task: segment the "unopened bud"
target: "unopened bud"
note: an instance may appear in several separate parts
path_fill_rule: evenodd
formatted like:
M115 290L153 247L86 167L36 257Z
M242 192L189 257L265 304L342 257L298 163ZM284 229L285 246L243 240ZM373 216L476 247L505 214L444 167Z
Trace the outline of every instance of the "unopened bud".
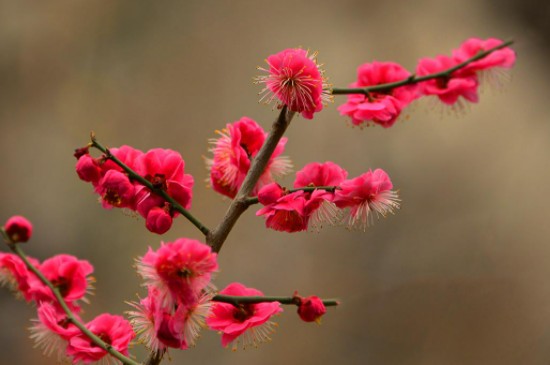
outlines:
M172 224L172 218L170 214L164 209L159 207L153 207L149 212L146 219L146 228L153 233L162 234L166 232L171 228Z
M6 223L4 229L7 235L13 243L23 242L27 242L30 238L32 234L32 224L25 218L21 216L11 216Z
M300 304L297 312L301 319L306 322L315 322L320 323L321 318L326 312L326 308L322 301L319 297L315 296L310 296L302 299L300 296Z

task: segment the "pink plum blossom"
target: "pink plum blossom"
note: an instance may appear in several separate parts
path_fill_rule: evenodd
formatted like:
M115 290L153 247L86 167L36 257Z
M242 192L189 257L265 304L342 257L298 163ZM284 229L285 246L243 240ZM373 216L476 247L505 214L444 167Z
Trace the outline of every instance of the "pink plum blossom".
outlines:
M347 98L347 102L338 107L341 115L349 116L353 125L358 126L367 125L371 122L380 125L385 128L391 127L395 122L404 108L417 98L416 86L412 85L408 85L394 88L388 91L379 92L375 91L369 93L369 95L357 94L349 94ZM357 81L350 84L350 88L361 88L383 84L396 82L405 80L411 76L411 73L397 63L391 62L380 62L374 61L371 63L366 63L358 67L357 72Z
M307 230L309 226L320 228L324 222L335 224L339 217L339 210L332 202L335 193L322 189L317 189L312 192L298 191L290 192L276 183L265 185L258 194L258 201L264 205L255 215L266 217L266 227L280 231L295 232ZM348 173L333 162L311 163L298 172L294 184L294 188L338 186L346 177Z
M102 201L104 208L116 207L119 208L129 208L134 209L135 189L133 185L125 174L116 170L109 170L99 181L95 191L102 197Z
M138 273L145 279L145 284L153 286L159 290L160 295L164 298L162 307L179 302L186 304L191 304L196 302L202 290L207 288L210 284L212 274L218 270L217 254L212 252L210 247L194 239L181 238L173 242L162 243L160 248L155 252L150 248L146 255L139 259L137 263Z
M268 74L256 77L256 83L264 84L264 88L261 92L263 95L260 101L265 100L268 104L277 98L282 105L287 105L289 110L300 113L307 119L312 119L314 113L322 110L323 104L330 100L330 95L328 91L328 85L325 80L321 69L316 59L317 53L308 55L308 51L300 48L289 48L270 56L265 60L270 69L258 68L258 69Z
M130 312L131 321L141 340L143 340L147 347L154 351L165 350L166 348L187 349L188 347L183 331L186 318L186 307L183 305L172 305L162 306L163 298L157 288L150 287L148 296L140 301L140 303L133 306L138 310Z
M103 313L85 325L90 331L124 355L128 355L128 348L131 341L135 335L129 322L121 316ZM107 352L96 345L82 332L70 338L67 348L67 354L71 356L73 364L81 362L86 364L98 361L107 356L109 356Z
M76 166L76 171L80 179L86 182L91 182L95 187L101 178L101 169L98 161L91 156L91 155L87 153L79 157Z
M210 184L215 191L231 198L235 197L243 182L245 177L249 170L253 159L257 154L265 141L267 134L259 124L247 117L243 117L234 123L227 124L226 128L219 133L221 137L210 141L214 146L210 150L213 154L213 158L205 160L210 173ZM274 178L283 176L289 173L292 167L289 159L281 155L284 150L287 139L282 137L272 155L263 173L260 177L251 195L256 195L258 190L267 184L273 182Z
M444 103L448 105L453 105L460 102L459 98L463 98L468 101L476 103L478 100L478 79L474 72L459 71L452 73L450 77L441 77L425 81L419 83L419 90L422 95L435 95ZM440 55L433 59L425 58L420 59L416 71L419 77L444 71L455 66L459 63L456 59L444 55Z
M305 214L307 219L308 227L318 230L326 223L334 225L340 221L341 217L341 212L332 201L334 196L334 193L320 189L318 189L310 193L305 193Z
M306 199L303 191L297 191L292 193L284 194L273 203L265 206L256 212L256 216L264 216L266 220L265 223L266 227L279 231L296 232L307 230L308 226L308 222L306 214ZM267 188L271 188L269 185Z
M497 67L500 68L512 68L515 62L516 54L510 47L505 47L492 52L479 60L470 63L460 70L463 72L476 72L486 70ZM480 52L488 50L498 46L504 43L503 41L495 38L491 38L484 40L477 38L470 38L461 44L458 49L453 50L452 56L459 64L475 56Z
M345 219L348 227L365 230L372 221L373 214L385 216L390 213L399 208L399 200L396 192L392 190L393 185L389 177L385 171L377 168L374 172L370 170L358 177L342 182L335 193L334 203L340 208L349 208Z
M338 186L341 182L345 180L348 174L346 170L332 162L328 161L324 163L319 163L315 162L307 164L304 168L296 173L296 178L294 182L294 188L307 187ZM305 194L306 199L305 212L308 219L309 226L320 228L324 223L335 224L339 218L339 211L333 203L334 193L330 191L319 189L311 193L307 192Z
M288 193L288 191L280 186L279 184L274 182L266 185L259 191L258 195L258 199L260 203L264 205L268 205L276 203L278 199L279 199L284 195Z
M87 182L91 182L94 187L95 192L101 196L103 207L109 209L113 207L135 209L135 182L130 181L125 171L119 166L104 155L98 158L91 157L86 148L75 155L78 159L76 166L76 171L80 179ZM112 148L108 151L131 169L135 169L137 160L139 156L143 155L143 152L130 146L122 146L119 148Z
M50 356L55 352L59 360L66 358L65 352L69 339L81 332L75 325L71 323L66 314L48 302L41 302L38 307L38 319L32 320L33 324L30 328L31 334L30 338L35 340L36 346L42 348L45 355ZM80 320L77 314L73 314L76 318Z
M149 151L138 158L136 162L136 171L146 179L150 181L153 186L165 191L181 205L186 209L191 208L192 192L194 181L192 176L184 173L185 162L178 152L168 149L163 149L157 148ZM147 217L148 211L154 207L164 207L165 203L163 198L150 192L148 188L140 185L136 190L137 211L144 217Z
M139 341L143 343L152 351L160 351L166 349L167 346L161 338L167 337L162 335L158 335L159 328L162 327L161 322L165 317L165 312L170 313L173 309L173 307L168 308L161 305L164 301L158 289L152 286L148 286L148 296L140 300L139 303L133 302L128 303L136 310L130 311L127 313ZM179 349L179 342L177 347Z
M91 182L96 187L100 180L108 171L113 170L123 173L123 169L104 155L98 158L93 158L89 153L89 148L84 148L82 149L78 149L74 156L77 158L76 171L80 179L87 182ZM116 157L123 163L132 169L135 169L135 163L138 157L143 154L143 152L130 146L124 145L118 148L113 148L109 149L110 154Z
M331 161L328 161L323 163L314 162L308 164L296 173L296 178L294 182L294 187L296 188L308 186L338 186L348 175L347 171Z
M161 351L168 348L185 349L194 345L200 331L205 325L205 321L211 306L211 294L203 293L196 302L185 304L181 302L171 305L163 305L164 300L161 292L156 288L151 285L148 289L148 296L140 300L140 303L130 303L136 310L128 312L135 331L138 335L138 339L153 351Z
M85 295L90 293L93 289L91 285L94 279L90 276L94 269L92 265L86 260L80 260L71 255L64 254L60 254L46 260L40 265L40 270L45 277L58 289L63 298L74 311L78 311L80 308L76 301L81 300L87 302ZM51 290L41 282L38 278L33 275L29 281L30 288L29 292L37 302L47 301L58 305L57 301Z
M114 156L123 163L131 169L136 170L136 164L138 159L143 155L142 151L133 147L126 145L116 148L110 148L109 150L110 154ZM109 170L123 171L122 167L118 166L115 162L103 156L98 160L99 164L102 171L102 176Z
M33 228L31 222L23 216L17 216L17 215L9 218L5 224L4 228L5 232L10 239L13 243L26 242L31 238Z
M270 321L271 317L283 311L279 302L270 302L251 304L242 304L235 306L232 304L220 302L214 302L212 307L211 314L206 321L207 325L213 330L221 331L222 335L221 341L224 348L233 343L232 348L235 351L242 341L242 347L245 348L251 345L255 346L270 339L270 334L274 332L275 323ZM248 288L239 283L231 283L224 289L219 292L223 295L242 296L263 296L262 292L253 288Z
M164 233L171 227L172 219L179 214L164 199L136 180L130 180L126 171L106 156L95 159L91 157L86 149L79 149L75 155L78 159L76 170L82 180L92 183L96 192L102 197L102 203L105 208L117 207L130 209L137 212L146 219L146 226L150 231L160 234ZM190 209L194 180L192 176L184 173L185 162L179 153L172 150L159 148L150 150L146 153L129 146L123 146L119 148L113 148L108 151L136 173L150 182L154 188L164 191L185 209ZM161 213L161 208L167 214ZM154 209L153 214L149 214Z
M183 328L185 321L186 314L185 311L186 307L179 305L172 315L166 312L157 312L155 319L155 333L160 342L162 342L165 346L178 349L187 349L188 346L183 335Z
M18 295L21 295L28 301L32 300L32 295L30 292L30 278L35 276L32 272L28 270L24 262L17 255L9 253L0 253L0 284L7 287ZM39 261L30 257L26 257L34 267L39 269L40 265Z

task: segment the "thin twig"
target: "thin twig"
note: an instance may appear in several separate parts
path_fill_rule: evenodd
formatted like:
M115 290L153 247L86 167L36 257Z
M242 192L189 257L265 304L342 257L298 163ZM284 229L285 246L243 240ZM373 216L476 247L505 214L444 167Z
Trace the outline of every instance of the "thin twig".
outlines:
M333 192L339 188L336 186L306 186L308 187L303 187L291 189L287 189L288 193L292 193L297 191L312 192L316 190L324 190L329 192ZM258 197L248 197L245 202L248 206L259 203L259 201Z
M290 297L264 296L236 296L224 295L218 294L213 297L212 301L228 303L232 304L236 306L240 304L252 304L268 302L278 302L285 305L299 305L300 303L299 297L294 296ZM323 304L326 306L336 306L341 303L336 299L322 299Z
M153 193L160 196L170 204L172 208L182 214L186 218L206 236L211 231L187 210L182 206L165 191L156 187L149 181L135 172L135 171L121 161L115 156L110 153L109 149L100 144L96 139L94 134L92 132L91 141L91 146L98 149L106 155L104 156L118 165L126 172L131 180L135 180L149 189Z
M439 78L449 78L453 72L465 67L469 64L485 57L495 51L509 46L515 42L512 39L499 45L487 50L479 52L478 54L455 66L440 72L419 77L414 74L403 80L395 82L369 86L362 88L333 88L331 92L334 95L357 94L363 94L367 96L373 92L387 92L395 88L403 86L410 85L429 80Z

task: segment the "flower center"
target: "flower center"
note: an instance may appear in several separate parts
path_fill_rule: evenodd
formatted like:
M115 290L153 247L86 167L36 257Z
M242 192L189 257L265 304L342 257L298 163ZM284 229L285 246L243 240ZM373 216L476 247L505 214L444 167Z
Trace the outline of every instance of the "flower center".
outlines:
M186 268L184 268L177 271L177 276L181 278L188 278L192 276L192 271Z
M448 77L440 77L435 80L436 84L436 86L440 89L446 89L448 85L449 79Z
M112 341L109 335L105 333L101 333L97 335L99 336L98 337L106 343L109 344L111 344Z
M241 142L240 147L243 148L247 155L249 160L253 159L252 158L252 156L246 145L243 142L242 144Z
M122 200L118 193L115 191L111 189L107 189L107 190L103 196L104 200L111 205L115 206L119 206L121 204Z
M101 340L110 345L111 345L112 341L111 337L106 333L102 333L104 332L97 334L96 334ZM91 346L94 347L100 347L92 341L90 341Z
M243 322L253 316L254 312L254 308L252 304L239 304L235 309L233 313L233 315L234 319L240 322Z
M70 283L66 278L62 277L52 280L52 284L58 289L62 297L65 297L69 292L70 287Z
M154 188L162 190L167 190L166 178L164 174L155 174L154 176L148 175L144 177L149 181L150 181Z
M67 318L66 318L59 320L57 323L59 326L65 329L67 329L70 323L71 323L69 319Z

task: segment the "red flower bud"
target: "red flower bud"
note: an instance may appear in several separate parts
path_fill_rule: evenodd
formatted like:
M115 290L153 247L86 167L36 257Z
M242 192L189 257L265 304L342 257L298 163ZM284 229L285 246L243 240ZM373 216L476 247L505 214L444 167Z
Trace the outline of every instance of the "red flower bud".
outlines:
M14 243L23 242L27 242L30 238L32 234L32 224L25 218L21 216L11 216L6 223L4 228L6 233L10 239Z
M308 296L310 297L303 298L299 297L300 301L300 304L297 312L301 319L306 322L314 322L320 323L321 317L323 315L326 313L326 308L322 301L319 297L315 296Z
M101 174L99 165L94 158L92 158L89 154L85 154L80 157L76 165L76 171L80 179L84 181L94 183L92 184L97 184L101 177Z
M166 232L171 228L172 222L172 218L169 213L167 213L165 209L158 207L153 207L149 212L146 219L146 228L153 233L162 234Z
M89 146L84 146L86 147L83 147L75 149L75 151L73 155L77 160L81 158L83 156L89 154Z
M277 183L273 182L268 184L261 188L258 194L258 198L260 203L264 205L268 205L276 203L278 199L282 197L285 193L284 189Z

